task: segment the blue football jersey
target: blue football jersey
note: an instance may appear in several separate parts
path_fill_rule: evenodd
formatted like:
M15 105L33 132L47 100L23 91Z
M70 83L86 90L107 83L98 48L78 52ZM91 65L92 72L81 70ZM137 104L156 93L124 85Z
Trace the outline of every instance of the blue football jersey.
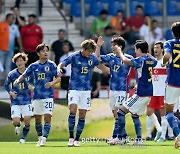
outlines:
M34 76L34 94L33 98L36 99L40 99L53 98L54 96L54 94L53 87L47 88L45 88L45 84L48 82L54 81L53 80L53 78L58 76L57 69L57 67L55 63L49 60L48 60L43 64L41 64L40 61L36 61L36 62L31 64L23 74L23 76L27 77L31 75L32 73Z
M164 43L164 50L165 52L169 52L171 55L171 61L169 61L168 71L168 75L167 80L168 85L171 85L176 87L180 87L180 39L171 39L173 40L169 40Z
M17 95L16 99L14 99L11 97L10 96L11 101L11 105L22 105L31 104L31 96L29 88L28 90L29 80L33 81L33 77L32 75L28 78L26 78L26 79L15 86L13 86L13 83L21 74L18 70L17 68L8 73L8 75L6 79L5 84L4 86L7 92L13 91L13 92L17 93Z
M77 51L65 59L63 62L65 65L66 67L69 64L71 64L71 75L69 87L70 90L75 90L84 91L91 90L91 72L94 67L100 63L94 53L89 57L83 57L81 53L81 51Z
M153 92L152 77L152 71L155 66L156 66L157 62L157 60L155 60L155 59L148 56L140 56L142 57L134 58L131 60L132 64L132 68L133 67L137 69L137 95L142 96L153 96Z
M101 59L104 63L105 62L109 63L110 68L110 72L111 76L110 77L110 90L117 91L127 91L127 78L130 68L130 66L125 64L123 64L122 60L113 53L109 53L111 54L103 55L102 54ZM126 57L130 59L132 58L132 56L125 54Z

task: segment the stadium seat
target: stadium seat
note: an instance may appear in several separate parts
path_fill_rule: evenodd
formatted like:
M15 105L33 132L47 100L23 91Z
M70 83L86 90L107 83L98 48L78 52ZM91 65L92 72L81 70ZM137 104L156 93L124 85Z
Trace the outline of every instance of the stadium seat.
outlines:
M79 17L81 16L81 6L80 2L75 2L71 4L70 12L72 16Z
M63 2L70 4L71 4L78 1L79 0L63 0Z
M109 3L109 4L115 0L99 0L103 3Z
M95 2L90 4L90 13L88 14L95 16L99 16L100 11L104 9L103 4L99 1Z
M165 33L165 39L168 40L173 39L173 37L171 29L167 29Z
M178 3L174 0L170 1L167 1L167 15L179 15L180 13L178 9Z
M130 4L130 13L131 15L135 15L135 9L137 5L141 5L141 3L137 1L132 1Z
M114 16L115 16L118 10L120 10L124 11L123 5L118 1L116 1L114 2L109 4L108 9L108 14Z
M85 0L86 5L87 4L93 3L97 0Z
M154 1L150 1L147 3L145 3L145 13L150 15L153 16L158 16L162 15L160 9L158 2Z

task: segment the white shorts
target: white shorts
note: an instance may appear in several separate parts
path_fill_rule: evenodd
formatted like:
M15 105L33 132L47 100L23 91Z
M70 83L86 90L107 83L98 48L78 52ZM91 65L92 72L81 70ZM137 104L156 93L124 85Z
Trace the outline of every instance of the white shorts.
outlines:
M174 106L173 112L177 112L178 109L180 113L180 96L176 101L175 105Z
M90 97L91 91L84 91L70 90L68 96L68 105L75 104L77 104L79 109L81 109L90 110L91 104L91 95Z
M12 105L11 108L11 118L15 118L16 117L21 118L21 114L23 117L29 116L33 116L32 109L32 105L30 104L26 104L28 105Z
M175 104L175 103L180 96L180 88L174 87L167 85L165 95L165 103L168 104Z
M140 97L136 94L135 94L128 99L128 100L123 103L123 107L124 105L132 114L136 114L140 116L144 114L147 106L149 104L151 97Z
M53 98L49 98L45 99L41 99L35 100L33 102L33 113L34 115L38 115L51 114L52 115L54 107L54 103Z
M123 102L127 100L127 92L125 91L112 91L111 89L110 94L110 106L111 110L114 110L115 107L120 107L120 104L121 106Z

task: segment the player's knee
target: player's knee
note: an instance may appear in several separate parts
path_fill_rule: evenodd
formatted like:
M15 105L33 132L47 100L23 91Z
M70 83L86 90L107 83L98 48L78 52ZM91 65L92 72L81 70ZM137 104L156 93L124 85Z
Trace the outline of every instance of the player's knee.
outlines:
M13 119L13 125L16 126L20 123L20 118L17 118Z
M174 106L171 104L166 104L166 113L169 112L173 112Z
M30 125L30 121L31 117L25 117L24 120L25 125L28 126Z
M147 108L146 114L148 115L146 116L151 116L154 112L154 110L150 108Z
M51 121L51 115L48 115L48 114L44 116L44 118L45 124L46 122L50 123Z

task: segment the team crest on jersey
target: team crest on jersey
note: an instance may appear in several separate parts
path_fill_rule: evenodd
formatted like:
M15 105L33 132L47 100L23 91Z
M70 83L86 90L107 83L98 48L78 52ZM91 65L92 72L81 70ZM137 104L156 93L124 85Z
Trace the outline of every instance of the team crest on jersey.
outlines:
M46 66L45 69L46 72L49 71L49 66Z
M88 63L90 66L92 65L93 61L91 60L89 60Z

